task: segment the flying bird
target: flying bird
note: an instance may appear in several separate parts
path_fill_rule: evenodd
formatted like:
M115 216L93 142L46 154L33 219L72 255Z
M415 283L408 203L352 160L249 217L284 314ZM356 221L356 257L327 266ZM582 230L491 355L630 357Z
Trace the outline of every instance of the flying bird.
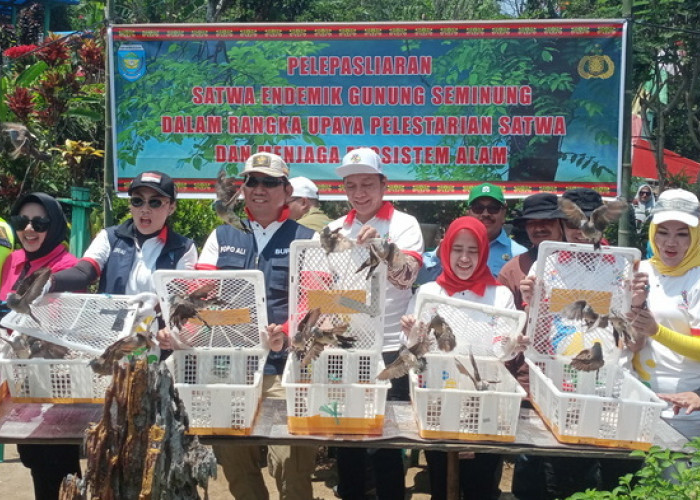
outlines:
M327 346L332 347L339 347L347 349L354 347L357 338L349 336L343 335L350 326L345 323L340 325L334 326L327 319L319 326L313 326L311 329L311 336L308 340L303 358L301 362L302 366L306 366L313 360L318 359L321 353Z
M368 246L369 252L369 256L360 266L356 271L357 274L368 267L368 273L366 279L369 279L381 262L385 262L390 269L398 270L400 272L405 269L411 272L405 255L398 247L395 243L391 242L384 238L375 238L370 241ZM396 277L400 280L402 278Z
M453 351L456 345L456 339L451 327L448 324L443 317L436 313L431 319L429 325L429 331L433 333L437 343L437 347L444 352L449 352Z
M424 371L426 367L426 363L425 354L429 353L431 341L428 332L428 325L423 322L417 321L413 326L407 337L407 344L401 346L396 359L382 370L376 378L380 380L394 379L408 374L411 369L413 369L420 373Z
M9 154L12 159L16 159L22 156L27 156L35 159L39 161L47 161L51 159L51 155L38 149L38 139L35 135L31 133L25 125L17 123L4 123L1 130L7 134L14 149Z
M15 312L29 315L37 324L41 325L40 320L32 313L31 306L36 299L42 295L45 286L51 277L51 270L48 268L40 268L20 281L17 286L16 291L8 294L6 300L8 306Z
M470 348L469 357L474 374L470 373L464 364L456 357L454 358L456 367L460 373L467 376L472 382L477 391L483 391L490 390L491 385L494 384L500 383L499 379L486 380L482 379L475 359Z
M563 318L578 321L582 321L588 329L598 326L605 328L607 325L607 319L602 319L605 325L601 325L601 315L597 314L595 311L586 300L578 300L562 308L560 313Z
M213 282L205 284L188 294L179 294L173 295L170 299L171 308L169 322L171 328L175 327L179 330L186 324L188 320L195 317L208 327L212 328L199 313L199 311L210 305L224 305L225 303L215 296L208 298L206 297L216 288L217 284Z
M317 307L312 309L307 312L302 320L298 323L296 332L292 337L290 344L290 350L296 352L299 360L303 359L307 348L307 344L312 335L312 327L314 327L320 318L321 313L321 309Z
M354 242L339 232L343 228L341 227L331 231L326 225L320 233L320 239L321 247L323 248L327 255L334 252L341 252L351 248L354 246Z
M586 371L586 372L598 370L604 365L603 355L601 343L596 341L590 349L584 349L575 356L571 361L570 365L575 369L581 371Z
M248 233L252 231L242 221L236 212L239 202L239 198L243 189L243 185L236 189L234 178L227 177L226 172L222 169L218 175L215 190L217 199L214 203L214 208L218 216L225 222L239 230Z
M591 214L590 218L586 216L579 206L572 201L566 198L560 198L558 201L559 208L565 214L570 225L579 227L586 238L593 243L595 251L601 248L600 242L603 237L604 232L608 225L619 220L622 215L628 208L628 204L624 199L614 200L602 205L594 210Z
M128 336L120 339L107 347L103 354L98 357L91 360L89 364L93 371L99 375L110 375L113 371L113 365L127 355L142 347L152 348L156 344L152 341L150 331L138 331Z

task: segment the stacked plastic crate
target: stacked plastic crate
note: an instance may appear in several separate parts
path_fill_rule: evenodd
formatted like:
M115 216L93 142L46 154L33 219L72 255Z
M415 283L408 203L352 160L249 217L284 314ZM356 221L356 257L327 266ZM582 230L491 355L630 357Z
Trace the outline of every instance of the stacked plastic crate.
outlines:
M294 241L290 251L290 334L294 335L307 313L316 308L321 309L317 325L335 326L344 331L343 336L355 338L353 348L326 347L318 358L305 364L302 356L292 351L287 359L282 382L286 392L288 424L289 432L296 434L381 434L383 429L386 397L390 383L375 378L384 367L382 356L386 265L381 263L372 274L366 269L356 272L369 256L367 248L355 245L343 251L327 253L316 241Z
M30 315L11 312L2 319L2 326L14 331L14 339L20 333L68 348L63 359L45 359L41 358L19 359L12 352L10 358L0 360L3 376L7 383L11 397L18 402L70 403L87 402L103 402L105 391L111 381L111 376L98 376L89 365L90 359L103 353L105 349L120 338L132 332L137 304L128 304L129 296L60 293L46 295L31 306L32 314L39 320L38 324Z
M455 336L456 346L450 353L437 350L436 342L432 342L424 370L412 370L410 374L411 398L420 436L425 438L476 441L484 440L506 442L515 441L520 405L525 392L502 362L513 357L518 335L525 325L525 313L518 311L492 307L452 298L420 292L416 299L416 320L428 324L439 316L450 328ZM460 372L456 362L461 364L479 383L475 383L471 377Z
M164 317L171 324L171 333L179 348L173 352L167 362L175 381L175 386L188 412L191 433L206 435L249 435L261 402L263 370L268 351L265 335L267 324L264 277L261 271L157 271L153 276ZM182 316L182 310L173 306L192 303L197 313L186 318Z
M545 242L540 245L536 267L537 281L531 305L527 331L533 342L526 359L530 369L530 389L532 404L560 442L648 450L654 437L655 428L665 404L624 367L626 352L621 348L623 341L614 336L611 318L624 318L631 306L631 282L640 254L639 250L630 248L606 247L594 250L592 245L554 242ZM575 357L597 356L598 346L603 365L596 369L599 362L584 370L574 368L571 362Z

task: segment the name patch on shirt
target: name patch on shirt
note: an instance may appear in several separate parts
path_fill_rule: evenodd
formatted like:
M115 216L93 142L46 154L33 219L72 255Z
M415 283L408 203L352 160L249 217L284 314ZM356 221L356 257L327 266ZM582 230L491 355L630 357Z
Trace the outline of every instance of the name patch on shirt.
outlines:
M122 248L117 247L112 250L115 253L119 254L126 255L126 250Z
M229 245L225 245L220 247L220 253L233 253L241 255L246 255L247 251L247 249L245 248L237 247Z
M276 254L274 255L285 255L289 254L289 248L276 248L274 253Z

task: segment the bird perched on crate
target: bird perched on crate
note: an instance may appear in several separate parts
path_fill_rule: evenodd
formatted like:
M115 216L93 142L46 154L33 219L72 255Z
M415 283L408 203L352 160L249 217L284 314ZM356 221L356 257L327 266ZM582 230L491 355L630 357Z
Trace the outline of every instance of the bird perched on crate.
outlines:
M39 161L47 161L51 159L51 155L38 149L38 140L36 136L29 131L27 127L22 124L16 123L2 123L2 131L9 137L10 143L14 149L10 152L9 156L13 159L17 159L21 156L25 156L33 158Z
M65 358L69 351L67 347L33 337L29 337L28 342L30 353L29 358L60 359Z
M376 378L380 380L394 379L407 375L412 368L419 373L424 371L427 365L425 355L429 352L431 343L427 324L423 322L417 321L411 329L407 337L406 345L401 345L396 359L382 370Z
M217 199L214 203L214 208L217 214L223 221L244 232L252 232L242 221L236 212L243 185L236 189L234 179L227 177L226 172L222 169L218 175L215 190Z
M41 324L37 317L32 312L31 306L34 301L44 293L44 288L50 279L52 274L50 268L41 268L24 278L17 284L16 291L8 294L6 300L8 306L15 312L23 314L28 314L37 324Z
M327 225L320 233L320 244L328 256L330 253L346 251L354 246L354 242L339 232L343 228L341 227L334 230L330 230Z
M460 373L467 376L472 382L477 391L483 391L490 390L491 385L494 384L500 383L500 379L494 379L486 380L482 379L476 362L470 347L469 356L470 361L474 374L470 373L464 364L456 357L454 358L456 367Z
M566 198L560 198L558 202L560 210L566 215L568 223L573 227L579 227L584 235L594 246L595 251L600 249L600 242L603 237L603 234L608 225L619 220L623 213L625 213L628 207L628 203L624 199L614 200L602 205L594 210L589 219L576 203Z
M586 371L586 372L598 370L604 365L602 347L601 343L596 341L590 349L584 349L572 359L570 365L575 369L581 371Z
M429 325L429 331L433 333L437 343L437 347L444 352L451 352L456 347L456 339L451 327L448 324L443 317L436 313L431 319Z
M170 326L180 330L185 323L190 319L195 317L208 327L212 328L199 313L200 310L211 305L225 305L225 302L220 300L217 296L206 298L217 286L216 282L211 282L201 286L188 294L177 294L170 297L170 305L171 307L169 321Z
M30 358L31 354L29 343L29 338L27 335L14 331L10 336L5 336L6 330L0 330L4 334L0 334L0 338L9 344L13 351L17 359L26 359Z

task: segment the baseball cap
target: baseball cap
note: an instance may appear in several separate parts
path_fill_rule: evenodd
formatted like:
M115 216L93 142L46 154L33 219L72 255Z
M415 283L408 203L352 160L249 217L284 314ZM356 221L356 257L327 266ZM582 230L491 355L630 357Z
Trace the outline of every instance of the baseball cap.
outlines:
M384 175L382 171L382 164L379 155L373 150L369 148L360 148L349 151L343 158L341 166L336 168L336 172L340 177L344 178L350 175L357 174L375 174Z
M505 205L505 200L503 192L501 188L495 185L488 183L483 183L483 184L473 187L469 193L468 200L469 205L478 198L487 197L491 198L497 201L503 205Z
M558 200L556 195L552 193L538 193L525 198L520 216L512 221L518 223L528 220L561 219L566 219L565 214L558 209Z
M318 189L314 182L309 179L301 176L288 179L293 189L292 197L294 198L299 197L317 199L319 198Z
M697 197L692 193L682 189L671 189L661 193L652 212L652 223L657 224L668 221L679 221L693 227L697 227L700 216L700 204Z
M576 188L574 189L565 191L562 196L562 197L570 200L576 204L584 213L587 217L591 215L594 210L602 205L603 201L601 195L595 190L588 188Z
M160 195L168 197L172 200L176 199L177 192L175 184L171 177L163 172L155 171L141 172L136 178L134 178L128 190L128 194L131 195L134 190L141 187L148 187L159 193Z
M279 156L275 154L264 152L251 155L246 161L243 172L240 174L243 176L258 172L273 177L287 177L289 174L289 169L285 161Z

